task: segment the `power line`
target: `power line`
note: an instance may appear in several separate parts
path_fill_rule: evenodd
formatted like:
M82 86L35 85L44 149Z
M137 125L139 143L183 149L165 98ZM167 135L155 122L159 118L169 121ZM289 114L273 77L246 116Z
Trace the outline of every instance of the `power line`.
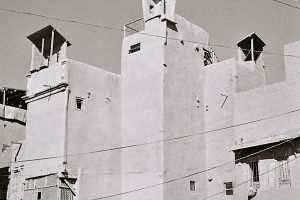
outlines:
M172 179L168 181L164 181L164 182L149 186L132 190L125 192L114 194L97 198L90 200L98 200L105 199L118 196L124 195L136 192L145 190L156 187L166 184L178 181L184 179L210 171L227 165L233 163L244 160L244 159L257 155L275 148L285 144L291 141L296 138L292 138L287 140L276 144L272 146L253 153L248 155L219 165L196 172L178 178ZM101 174L80 174L83 175L103 175ZM209 197L210 198L219 194L223 193L223 190L222 192L215 194L214 195ZM18 175L21 176L30 176L28 175ZM7 175L0 175L1 176L9 176ZM71 175L73 174L68 174Z
M280 114L255 120L237 124L215 129L210 130L201 132L198 132L186 135L176 137L167 139L149 142L142 143L117 147L110 148L99 150L82 153L74 154L69 154L68 157L78 156L92 154L117 150L125 149L154 144L159 143L166 142L183 139L196 136L219 131L225 130L250 124L259 122L271 119L290 114L300 111L300 107L299 109L297 109ZM1 164L20 163L25 162L29 162L42 160L46 160L58 158L62 158L65 156L52 156L48 157L38 158L22 160L14 162L0 163Z
M72 21L64 19L53 17L37 14L27 12L15 11L13 10L0 8L1 10L18 13L20 14L24 14L33 16L46 18L65 22L73 23L101 28L110 29L112 30L125 31L122 29L110 27L94 24L87 23L76 21ZM151 144L160 142L164 142L162 141L158 141L156 142L152 142L134 145L131 145L123 147L114 148L103 150L93 152L81 153L83 154L68 155L71 156L84 155L94 153L102 152L106 151L115 150L126 148L129 148L144 145ZM220 129L213 130L205 132L205 133L212 132L229 128L233 128L233 125L229 127L227 127ZM263 52L266 53L277 55L281 55L295 57L300 58L300 57L289 55L280 54L268 52ZM182 136L177 138L173 138L165 141L167 141L189 137L192 135L188 135L190 136ZM210 45L212 46L216 46L226 48L237 49L232 47L221 45ZM157 37L165 38L166 37L155 35L148 34L142 33L138 33L141 34ZM38 160L42 160L46 159L46 158L40 158L41 159L36 159L20 161L19 162L31 161ZM186 42L196 43L201 44L208 45L206 44L193 41L183 40ZM52 157L46 157L48 158L47 159L57 158L59 157L56 156ZM180 39L173 38L169 38L167 39L173 39L178 40ZM250 123L256 122L262 120L256 120ZM236 125L235 127L241 125ZM279 1L273 0L277 2ZM244 125L246 124L241 124ZM199 134L201 133L196 133ZM64 156L59 156L62 157Z
M297 9L299 9L300 11L300 7L298 7L294 5L288 4L288 3L277 0L271 0L280 4L287 5L285 6L291 7Z
M266 172L263 173L258 176L263 176L271 172L284 165L285 164L282 164L278 166L266 171ZM219 195L224 193L225 192L227 191L225 190L222 191L217 193L216 193L207 197L208 198L200 199L202 200L206 200ZM233 189L245 184L251 181L251 179L249 179L245 181L238 184L231 188ZM289 163L299 158L299 157L294 156L296 157L292 159L287 161L286 163Z
M166 181L153 185L137 189L125 192L114 194L97 198L91 199L92 200L98 200L105 199L109 198L123 195L140 191L156 187L162 185L170 183L190 177L207 172L217 168L222 167L226 165L240 161L250 157L256 155L274 148L282 145L294 139L290 139L283 142L270 147L257 152L251 154L241 158L219 165L200 171L184 176Z
M13 10L11 9L1 8L0 6L0 10L7 11L7 12L16 13L20 14L33 16L38 17L54 20L59 21L70 23L79 24L89 26L100 28L109 29L114 30L123 31L123 29L117 28L101 25L89 23L82 22L74 20L69 20L61 18L49 16L29 12Z
M69 20L61 18L43 15L29 12L13 10L14 9L1 8L0 6L0 10L8 12L21 14L44 18L54 20L60 21L68 23L72 23L77 24L94 27L112 30L124 32L125 31L131 33L133 33L148 36L162 38L172 40L181 41L189 43L199 44L207 46L210 46L224 48L235 50L238 48L234 47L218 44L209 44L197 41L180 39L176 38L169 38L165 36L158 35L146 33L138 32L127 30L120 28L113 27L96 24L82 22L75 20ZM285 54L283 54L272 52L263 51L263 53L273 55L288 57L300 58L300 56ZM262 51L258 51L254 50L254 52L260 52ZM241 49L244 50L250 50L248 49Z

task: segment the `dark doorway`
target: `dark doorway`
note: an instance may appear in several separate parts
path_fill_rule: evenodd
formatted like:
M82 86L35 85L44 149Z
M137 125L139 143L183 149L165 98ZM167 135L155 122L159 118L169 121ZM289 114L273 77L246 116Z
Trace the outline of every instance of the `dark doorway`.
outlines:
M8 172L9 168L7 167L3 168L0 168L0 200L6 200L7 193L9 181L9 170Z

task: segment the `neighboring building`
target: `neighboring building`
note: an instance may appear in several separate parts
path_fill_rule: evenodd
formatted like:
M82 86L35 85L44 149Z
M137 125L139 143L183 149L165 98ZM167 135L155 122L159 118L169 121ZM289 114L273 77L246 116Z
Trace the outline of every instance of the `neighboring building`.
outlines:
M12 154L14 150L13 146L22 144L20 142L25 139L26 110L26 104L22 98L26 93L26 91L10 88L5 87L0 89L0 146L1 150L0 163L0 199L5 200L8 192L8 186L11 180L12 180L10 175L12 162L13 158Z
M31 160L25 163L25 181L24 200L39 199L79 199L91 199L96 195L113 193L120 186L120 175L121 153L112 151L104 153L79 155L83 153L99 150L119 146L121 142L120 127L120 76L82 63L71 60L66 58L67 47L71 45L61 34L51 26L48 26L27 37L33 44L31 71L28 76L28 86L25 100L28 106L27 113L27 121L24 160ZM102 176L96 176L92 174L107 174Z
M121 74L115 74L67 58L67 47L72 44L50 25L32 34L28 38L32 43L32 59L25 99L27 106L26 138L22 138L22 150L19 154L20 145L14 144L12 157L10 190L7 198L29 200L38 199L57 200L127 199L134 200L230 199L287 199L296 200L300 190L300 160L296 160L300 149L300 124L296 122L300 117L300 80L298 75L300 59L290 56L286 56L286 81L266 86L263 56L265 44L254 32L238 42L238 58L219 62L209 43L208 33L175 13L176 0L143 0L143 15L144 30L125 37L123 41L122 53ZM285 46L285 54L300 56L300 42ZM124 27L130 29L131 23Z

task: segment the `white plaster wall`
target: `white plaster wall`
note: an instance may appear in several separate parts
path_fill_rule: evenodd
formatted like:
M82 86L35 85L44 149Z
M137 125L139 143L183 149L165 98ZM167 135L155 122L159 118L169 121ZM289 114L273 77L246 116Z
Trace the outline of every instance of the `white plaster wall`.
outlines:
M296 42L291 43L284 46L284 54L288 56L286 56L284 57L285 61L285 68L286 80L300 79L299 78L300 74L300 41L296 41Z
M5 144L11 146L11 142L15 142L20 141L25 139L25 125L20 124L7 121L4 121L0 119L0 146L2 150L3 144ZM11 148L8 148L5 152L4 151L0 157L0 168L7 167L11 164L8 163L11 161L11 157L12 153Z
M122 145L125 146L133 144L139 144L163 140L163 74L164 54L163 52L164 38L152 37L144 34L164 35L164 26L157 18L147 22L146 31L132 35L123 40L122 55L122 66L121 70L122 82ZM163 143L156 143L122 150L122 192L125 192L157 184L162 183L163 179ZM147 200L154 199L158 200L163 199L162 186L159 186L122 196L122 199L131 199ZM130 46L141 42L141 50L132 54L128 54Z
M199 41L199 43L208 44L208 35L204 30L189 22L181 16L176 15L175 19L176 23L176 29L167 28L168 36L167 44L164 46L165 66L161 66L164 70L164 83L163 81L164 91L163 97L164 113L164 140L195 134L204 130L204 103L203 101L204 93L203 89L204 85L204 73L203 48L205 45L200 44L196 46L194 43L184 41ZM164 181L167 181L185 176L205 169L205 137L203 133L190 137L164 142ZM200 174L170 183L164 185L164 199L200 199L205 197L206 191L206 178L205 174ZM196 181L196 191L190 191L190 181ZM195 49L198 47L199 51Z
M287 199L291 200L295 200L299 199L300 190L299 179L299 164L300 164L299 160L294 157L295 156L290 156L290 160L289 164L291 176L291 184L289 185L279 185L278 176L279 178L279 171L278 164L276 164L277 161L269 159L270 160L264 160L259 162L260 172L260 173L264 174L260 177L260 183L261 187L259 188L256 197L253 199L257 200L274 199L283 200Z
M55 86L59 84L60 83L67 82L67 70L63 63L59 62L45 69L43 69L30 75L30 76L27 80L27 96L30 96L37 93Z
M65 114L66 110L65 101L66 96L64 92L60 92L51 96L35 101L29 103L27 109L27 122L26 129L25 152L24 160L34 160L26 162L26 166L24 172L28 177L32 177L51 173L55 173L62 170L63 157L64 153ZM45 158L49 157L57 157L57 158L37 160L35 159Z
M256 120L262 120L257 122L241 126L235 128L235 139L236 143L241 143L241 138L243 138L243 142L258 141L258 140L277 135L286 135L295 134L299 128L299 123L297 122L300 116L300 112L291 112L300 108L299 97L300 99L300 92L299 88L300 80L294 79L296 80L277 83L266 87L259 88L236 94L235 97L235 124L239 124Z
M234 153L228 150L234 145L233 138L234 128L221 129L225 127L229 127L233 125L233 117L234 101L233 97L235 80L234 71L237 62L233 59L228 60L211 65L205 66L205 74L204 101L206 109L205 112L205 131L207 131L205 138L206 144L206 167L210 168L224 164L234 160ZM212 196L225 190L224 182L233 182L233 186L236 184L234 176L234 162L227 165L217 168L207 172L207 196ZM223 193L210 198L213 199L234 199L234 196L229 195L227 196L224 191ZM228 96L226 101L223 95ZM216 130L218 131L211 131Z
M67 165L67 170L69 174L77 176L78 180L77 184L77 199L93 199L121 192L121 150L117 150L95 153L96 151L113 148L121 146L120 122L120 101L121 103L120 92L121 84L120 75L108 72L95 67L71 60L67 62L69 73L69 86L70 90L68 110L67 131L67 152L68 156ZM75 109L75 101L76 97L84 98L84 111L79 111ZM94 152L90 154L85 154L88 152ZM75 155L83 153L84 155Z
M300 93L299 88L300 80L297 74L298 66L300 62L295 58L289 57L285 57L286 71L286 81L280 82L270 85L234 94L234 124L236 125L251 122L251 123L235 127L234 133L235 135L235 143L239 144L258 141L270 137L274 137L280 135L291 135L299 133L299 119L300 115L299 111L300 107L299 101L300 97ZM276 166L276 161L273 159L263 159L259 161L260 174L265 174L260 177L261 186L255 199L259 200L268 199L299 199L299 162L297 159L289 163L291 174L291 185L280 186L278 180L278 170L273 170ZM243 182L246 176L249 178L249 168L248 164L236 164L236 178L238 182ZM299 47L299 41L285 46L285 54L297 54ZM248 192L247 184L243 185L237 194L238 199L247 199L244 195Z
M258 88L265 85L265 72L261 64L250 61L242 62L236 61L236 65L234 73L235 77L235 92L240 93L238 92L242 92L256 88Z

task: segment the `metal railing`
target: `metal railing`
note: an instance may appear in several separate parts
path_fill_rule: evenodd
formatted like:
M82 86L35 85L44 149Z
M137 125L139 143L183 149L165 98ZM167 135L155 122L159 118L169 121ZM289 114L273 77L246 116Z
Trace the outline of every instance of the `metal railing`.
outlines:
M141 31L144 30L144 22L143 18L140 18L124 25L123 30L124 38L128 36Z

